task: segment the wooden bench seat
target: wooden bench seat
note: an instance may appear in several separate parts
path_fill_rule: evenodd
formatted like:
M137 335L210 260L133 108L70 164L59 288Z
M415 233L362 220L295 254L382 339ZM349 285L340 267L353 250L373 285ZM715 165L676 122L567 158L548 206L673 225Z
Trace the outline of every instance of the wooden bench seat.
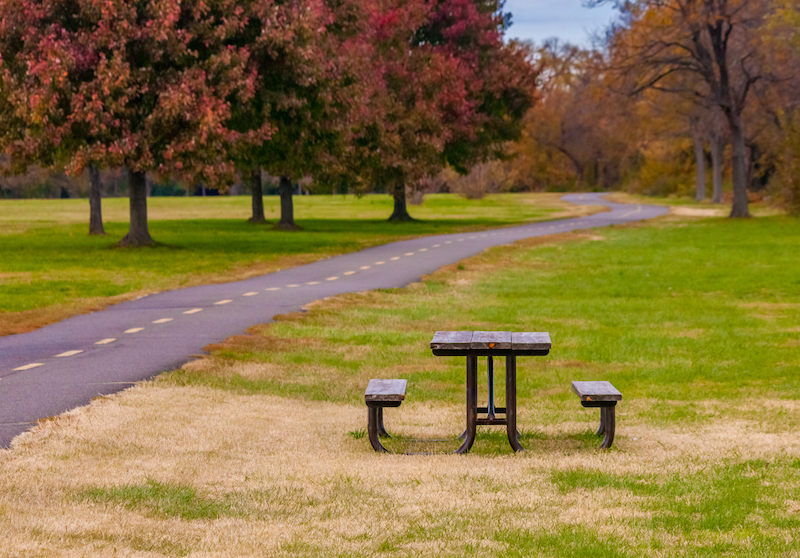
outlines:
M615 427L615 407L618 401L622 400L622 394L608 381L572 381L572 389L580 398L582 406L589 408L600 408L600 425L596 435L603 435L604 439L600 447L602 449L609 449L614 441Z
M380 442L380 437L389 437L383 423L383 407L399 407L405 398L407 379L371 379L365 393L365 402L368 408L368 434L371 445L377 452L389 452Z

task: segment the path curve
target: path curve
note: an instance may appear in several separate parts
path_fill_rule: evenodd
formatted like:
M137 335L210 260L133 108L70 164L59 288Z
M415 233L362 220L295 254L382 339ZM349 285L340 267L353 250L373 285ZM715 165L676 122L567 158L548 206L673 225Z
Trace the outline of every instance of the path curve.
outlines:
M660 206L615 204L602 198L600 194L572 194L562 198L578 205L604 205L611 210L595 215L486 231L429 236L388 244L241 281L167 291L120 304L98 312L77 316L29 333L0 338L0 448L8 448L12 439L40 420L89 403L94 397L110 394L183 365L207 345L241 333L253 325L271 322L274 316L298 310L310 302L342 293L404 286L443 266L473 256L489 248L526 238L626 223L661 216L669 211Z

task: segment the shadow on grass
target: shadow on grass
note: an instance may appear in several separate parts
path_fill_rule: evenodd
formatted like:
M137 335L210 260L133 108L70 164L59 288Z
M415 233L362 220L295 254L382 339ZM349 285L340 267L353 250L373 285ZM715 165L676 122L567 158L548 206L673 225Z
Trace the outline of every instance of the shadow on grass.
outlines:
M594 433L588 431L566 435L548 435L543 433L522 430L519 440L527 453L532 454L548 452L594 452L598 450L601 438L596 437ZM391 438L382 439L383 445L392 452L403 454L445 454L452 453L460 446L461 440L455 435L432 439L417 439L403 436L399 434L392 434ZM509 455L515 453L509 443L504 426L490 430L484 427L479 427L476 439L469 453L474 455L489 456ZM355 439L360 439L365 437L360 430L347 433Z

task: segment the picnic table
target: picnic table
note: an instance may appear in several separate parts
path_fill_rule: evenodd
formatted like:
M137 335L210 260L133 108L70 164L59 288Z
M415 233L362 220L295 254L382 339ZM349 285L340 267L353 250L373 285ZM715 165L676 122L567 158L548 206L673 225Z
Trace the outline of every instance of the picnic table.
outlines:
M477 425L505 425L510 445L516 452L524 449L519 441L519 433L517 429L516 384L517 369L515 360L519 356L546 356L551 348L551 340L548 332L467 331L437 331L430 344L433 354L437 356L466 356L466 430L462 435L463 441L456 453L465 453L470 450L475 440ZM505 357L506 378L505 376L505 407L496 407L494 401L494 357ZM478 407L478 357L487 357L488 390L486 407Z

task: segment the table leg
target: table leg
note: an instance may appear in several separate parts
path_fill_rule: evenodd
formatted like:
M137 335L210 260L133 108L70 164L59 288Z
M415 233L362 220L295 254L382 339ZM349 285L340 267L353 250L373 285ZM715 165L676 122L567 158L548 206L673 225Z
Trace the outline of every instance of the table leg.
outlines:
M493 357L488 355L487 360L488 395L487 412L487 419L495 419L494 386L494 376Z
M506 357L506 408L507 434L510 445L516 451L522 451L524 450L519 441L519 434L517 430L516 419L516 396L517 392L516 383L516 356L510 355Z
M470 450L474 442L476 434L477 410L477 356L468 356L466 359L466 435L462 444L454 453L463 454Z

